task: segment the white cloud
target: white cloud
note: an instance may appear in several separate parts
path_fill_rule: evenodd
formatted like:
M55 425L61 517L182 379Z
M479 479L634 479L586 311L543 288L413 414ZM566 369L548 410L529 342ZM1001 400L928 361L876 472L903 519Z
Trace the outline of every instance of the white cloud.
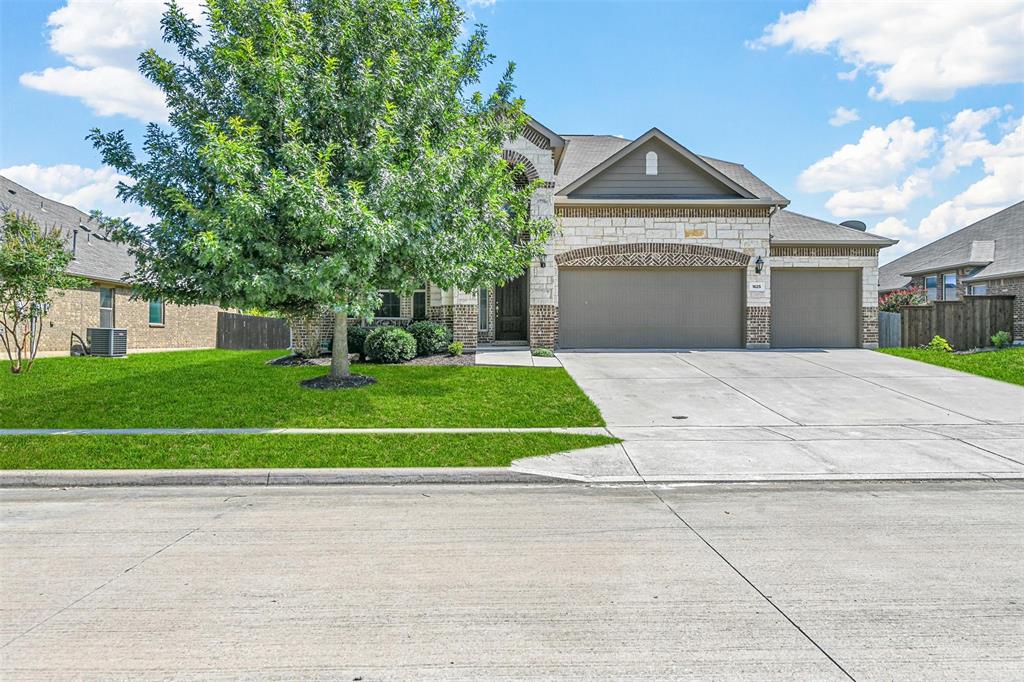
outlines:
M802 172L797 180L800 190L810 192L856 190L884 186L895 181L909 168L931 152L936 130L932 128L917 130L914 120L908 117L893 121L884 128L873 126L864 131L857 143L845 145L831 155L813 164Z
M958 115L950 125L944 138L953 149L944 151L933 171L937 174L952 173L958 168L981 160L985 175L952 198L937 205L913 228L902 218L890 216L879 222L873 230L878 233L903 240L899 249L884 254L889 259L910 251L990 215L1024 198L1024 116L1013 120L1013 127L995 144L975 132L992 120L992 110L975 111L965 110Z
M840 217L855 217L879 213L901 212L906 210L914 200L928 193L931 189L932 185L927 173L919 171L906 178L902 183L857 190L841 190L833 194L826 202L826 206L833 215Z
M34 89L80 99L97 114L105 116L121 114L145 121L165 121L167 115L162 92L138 73L136 60L140 53L150 47L166 52L161 41L160 18L165 8L163 0L68 0L67 4L49 15L49 47L68 61L69 65L20 75L21 84ZM179 0L179 5L196 20L202 20L202 0Z
M748 44L755 48L790 46L795 50L834 54L854 68L838 75L845 80L853 80L862 72L869 74L877 81L868 92L874 98L901 102L911 100L944 100L953 96L957 90L974 86L1012 83L1024 80L1024 0L992 0L965 2L841 2L814 0L803 10L781 14L778 21L766 27L762 37Z
M152 220L149 212L134 204L125 204L116 196L118 182L131 183L130 178L120 174L111 167L89 168L71 164L61 164L49 166L27 164L0 169L0 174L47 198L70 205L87 213L97 209L112 217L126 217L138 224L146 224Z
M857 121L861 118L857 110L841 106L836 108L828 122L832 127L840 127Z

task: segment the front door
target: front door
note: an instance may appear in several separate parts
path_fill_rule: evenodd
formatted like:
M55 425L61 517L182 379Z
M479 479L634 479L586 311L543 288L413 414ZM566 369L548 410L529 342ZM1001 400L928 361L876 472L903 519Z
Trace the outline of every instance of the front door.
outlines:
M495 299L496 309L495 313L496 319L495 340L527 340L527 278L525 274L497 288Z

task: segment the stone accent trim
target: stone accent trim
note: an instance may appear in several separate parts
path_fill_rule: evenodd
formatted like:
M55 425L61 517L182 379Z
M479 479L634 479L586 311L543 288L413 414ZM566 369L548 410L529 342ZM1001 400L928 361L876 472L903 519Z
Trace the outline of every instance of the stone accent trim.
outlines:
M771 308L767 306L747 306L745 320L745 345L749 348L766 348L770 346L771 340Z
M768 217L769 207L624 207L602 206L555 206L555 216L566 218L706 218L729 217L737 218Z
M503 150L502 157L508 164L513 166L520 165L523 167L523 172L528 182L532 182L540 178L539 173L531 162L524 155L512 150Z
M539 148L547 150L551 149L551 145L549 139L529 125L525 125L522 131L522 136Z
M789 257L877 257L880 247L868 246L773 246L770 251L770 256Z
M877 348L879 335L878 314L879 311L877 307L862 307L861 312L861 343L863 348Z
M538 305L529 305L529 340L531 348L546 348L554 351L557 342L558 332L558 306L552 305Z
M453 333L453 341L462 341L465 352L475 352L478 342L478 306L470 304L458 304L451 306L452 320L451 325Z
M557 266L581 267L746 267L750 260L750 255L724 248L685 243L634 243L630 244L613 244L575 249L558 254L555 258Z

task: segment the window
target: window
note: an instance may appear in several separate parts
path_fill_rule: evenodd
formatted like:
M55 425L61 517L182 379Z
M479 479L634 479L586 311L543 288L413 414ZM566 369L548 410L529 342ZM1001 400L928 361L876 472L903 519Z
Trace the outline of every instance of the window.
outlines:
M375 317L384 318L395 318L400 317L400 299L397 293L390 291L380 291L382 301L380 306L375 313Z
M957 277L956 273L947 273L943 275L944 287L943 299L949 301L953 301L958 299L957 282Z
M162 299L163 298L149 299L149 324L152 326L164 326L164 305Z
M100 287L99 291L100 295L100 328L112 328L115 324L115 292L113 288Z
M427 318L426 291L425 285L421 285L413 292L413 319L418 320L422 320Z
M934 301L938 299L937 280L937 276L932 275L925 277L925 287L927 294L927 300Z
M982 296L987 295L987 284L971 284L970 287L970 294L973 295Z
M646 154L646 175L658 175L658 157L656 152L651 151Z
M489 290L485 288L481 288L479 291L479 328L481 331L485 331L489 328L488 324L489 320L488 310L489 306Z

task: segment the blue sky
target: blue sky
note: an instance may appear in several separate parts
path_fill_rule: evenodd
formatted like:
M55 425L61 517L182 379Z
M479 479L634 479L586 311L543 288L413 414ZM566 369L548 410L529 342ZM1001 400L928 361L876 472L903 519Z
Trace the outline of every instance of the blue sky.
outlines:
M794 210L832 220L857 218L904 242L890 257L1024 198L1024 88L1024 12L1021 2L825 4L802 2L582 2L477 0L468 6L473 21L488 25L491 49L500 63L517 62L517 87L533 116L559 133L615 133L632 139L655 125L697 153L741 162L789 197ZM111 195L117 175L104 168L84 137L89 128L124 129L138 141L145 118L160 115L152 93L131 70L139 47L155 40L159 4L142 0L3 0L0 4L0 68L4 95L0 109L0 172L44 194L79 206L138 214L137 208L119 206ZM836 117L838 107L857 113Z

